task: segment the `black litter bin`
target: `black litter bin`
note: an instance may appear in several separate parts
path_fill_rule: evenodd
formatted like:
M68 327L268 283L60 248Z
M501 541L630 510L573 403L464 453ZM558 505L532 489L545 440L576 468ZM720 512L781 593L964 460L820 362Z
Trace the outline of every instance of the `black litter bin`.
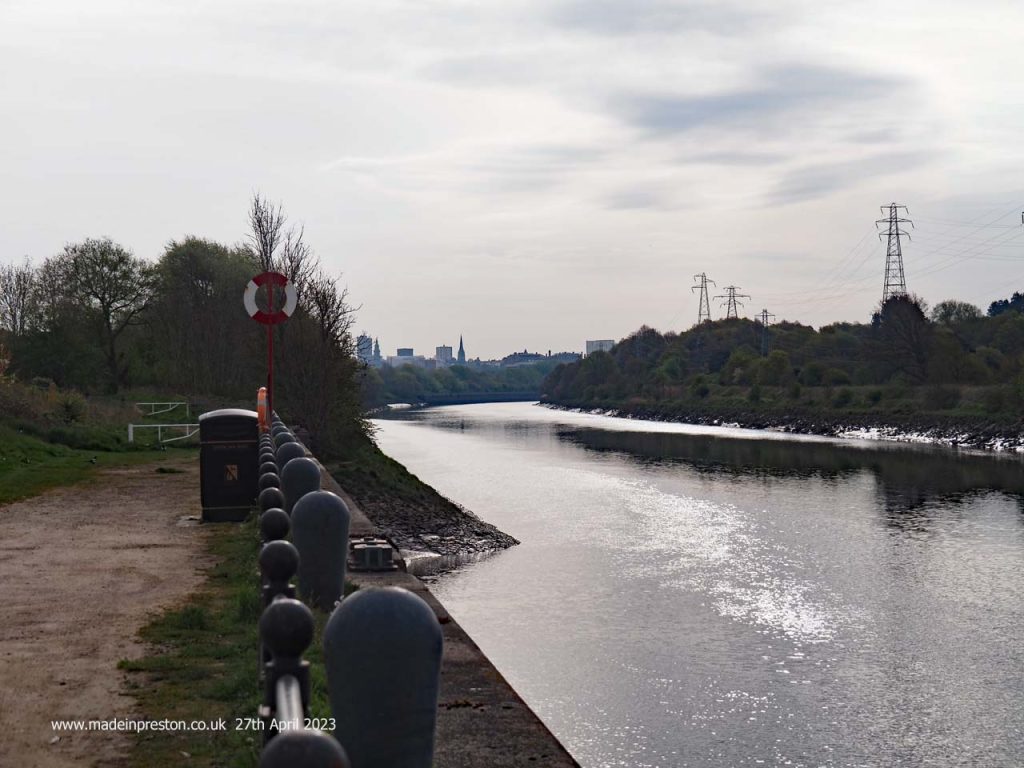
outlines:
M202 522L239 522L245 520L256 499L258 491L258 416L256 412L242 409L223 409L204 413L199 418Z

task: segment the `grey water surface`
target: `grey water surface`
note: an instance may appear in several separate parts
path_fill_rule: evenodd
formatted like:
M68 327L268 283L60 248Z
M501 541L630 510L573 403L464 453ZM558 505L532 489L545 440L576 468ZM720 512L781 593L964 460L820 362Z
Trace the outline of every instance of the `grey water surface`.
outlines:
M521 540L522 545L440 577L431 589L583 766L1024 766L1024 465L1018 457L981 456L932 447L802 437L749 430L664 424L550 410L529 403L430 408L376 421L381 448L444 494Z

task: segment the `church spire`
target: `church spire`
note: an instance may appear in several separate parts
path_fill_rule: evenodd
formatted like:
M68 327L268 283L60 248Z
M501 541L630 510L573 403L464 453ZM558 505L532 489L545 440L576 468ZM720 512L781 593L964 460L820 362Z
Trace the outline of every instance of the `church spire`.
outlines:
M463 338L460 333L460 339L457 360L459 364L465 364L466 360L466 356L463 343Z

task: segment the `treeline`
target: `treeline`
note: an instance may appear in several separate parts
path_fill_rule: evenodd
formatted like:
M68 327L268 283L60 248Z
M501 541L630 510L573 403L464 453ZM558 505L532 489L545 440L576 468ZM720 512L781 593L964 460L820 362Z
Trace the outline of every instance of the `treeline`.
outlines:
M981 408L990 413L1014 410L1024 405L1024 313L1018 308L1023 302L995 303L986 317L977 307L956 300L940 302L930 313L917 297L896 297L883 304L868 323L836 323L816 329L789 321L764 328L758 321L735 319L704 323L685 332L662 334L646 326L622 341L609 353L595 353L576 363L559 366L543 381L542 392L548 400L575 405L616 406L632 400L648 402L685 401L697 403L724 397L757 403L763 400L843 407L884 407L886 398L906 403L909 392L920 392L923 406L936 411L957 408L965 390L983 388Z
M109 238L85 239L36 264L29 260L0 268L0 374L45 388L50 384L91 394L112 394L142 388L225 401L255 402L255 389L266 382L266 330L247 316L242 303L243 290L254 274L270 270L284 273L298 289L299 305L290 320L275 327L275 408L309 429L322 453L329 455L350 432L363 430L351 328L352 310L338 278L329 274L304 239L302 227L289 226L281 208L256 195L249 209L249 231L243 244L231 246L192 236L170 242L156 261L145 260Z
M534 364L505 367L474 367L458 365L430 370L408 365L366 369L362 380L364 405L368 408L375 408L391 403L422 403L427 395L455 395L477 393L527 392L539 394L541 384L546 376L556 366L554 362L542 361Z

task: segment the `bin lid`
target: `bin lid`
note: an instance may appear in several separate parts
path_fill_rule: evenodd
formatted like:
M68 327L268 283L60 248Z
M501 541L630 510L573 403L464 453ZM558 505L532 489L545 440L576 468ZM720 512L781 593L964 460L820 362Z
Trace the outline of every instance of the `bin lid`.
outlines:
M234 441L251 442L254 448L258 437L258 414L254 411L242 409L221 409L201 414L198 419L201 445L216 442Z
M221 409L207 412L200 415L198 421L201 423L208 419L235 418L258 420L258 415L256 411L236 408L230 408L226 409Z

